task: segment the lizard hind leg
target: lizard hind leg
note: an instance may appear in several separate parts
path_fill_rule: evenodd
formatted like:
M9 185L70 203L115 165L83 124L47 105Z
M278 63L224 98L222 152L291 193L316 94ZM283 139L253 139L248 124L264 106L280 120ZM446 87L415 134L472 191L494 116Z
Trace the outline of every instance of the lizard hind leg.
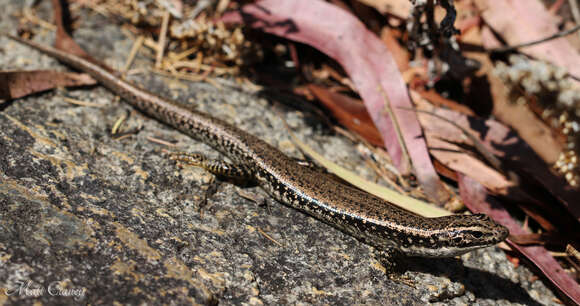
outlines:
M383 250L374 249L374 257L384 268L385 273L388 278L392 281L409 286L410 287L416 288L415 282L410 278L403 274L406 272L407 268L406 264L403 260L404 256L401 252L393 248L389 249L381 249Z
M170 159L175 160L183 164L202 168L218 177L219 178L226 181L230 181L238 185L250 186L257 184L253 173L245 167L226 162L222 160L214 159L207 159L204 155L200 154L180 152L170 154Z

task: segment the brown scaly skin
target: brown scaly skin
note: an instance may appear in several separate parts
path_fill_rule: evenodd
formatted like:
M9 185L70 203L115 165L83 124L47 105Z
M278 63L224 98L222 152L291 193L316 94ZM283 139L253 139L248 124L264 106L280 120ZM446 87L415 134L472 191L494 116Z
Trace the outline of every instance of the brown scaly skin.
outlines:
M435 218L427 218L416 215L358 189L329 180L323 175L308 167L302 166L272 146L252 135L208 115L180 105L137 87L100 67L76 56L17 37L11 38L38 50L90 75L111 91L122 97L125 101L142 112L203 142L210 145L227 156L245 173L252 175L259 185L273 197L284 204L304 212L345 232L381 250L397 249L405 255L428 257L447 257L459 255L474 249L490 246L504 240L508 235L508 230L484 215L458 215Z

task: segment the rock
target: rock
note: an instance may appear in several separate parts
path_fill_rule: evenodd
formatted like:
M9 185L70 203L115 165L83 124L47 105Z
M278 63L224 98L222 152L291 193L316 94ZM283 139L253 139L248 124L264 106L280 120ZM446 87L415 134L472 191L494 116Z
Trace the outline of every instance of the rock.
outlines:
M166 151L200 152L215 157L220 156L209 147L134 111L104 88L98 87L52 91L0 105L0 291L0 304L41 303L52 304L172 303L223 304L392 304L407 305L427 302L501 304L520 303L527 304L550 303L554 295L540 282L529 283L530 272L522 267L515 269L498 248L490 248L465 255L460 259L408 259L406 277L415 287L391 280L371 248L331 227L278 203L256 188L246 190L268 199L265 208L238 195L239 187L217 181L200 169L178 167L167 158ZM225 86L219 89L209 84L182 82L147 73L131 78L138 84L167 97L195 105L199 109L236 124L276 146L282 142L285 153L301 157L296 148L289 145L289 136L273 109L278 106L248 93ZM120 68L131 45L116 26L94 13L81 16L81 28L75 32L75 38L88 52ZM355 172L370 174L351 143L321 125L312 125L316 120L284 107L283 112L298 124L296 133L313 147L339 163L356 162ZM0 63L4 69L68 69L46 56L2 37ZM0 20L0 32L13 32L18 1L3 0L3 16ZM123 114L131 114L122 128L127 131L143 126L138 132L122 139L113 138L109 133L116 120ZM103 104L101 108L73 105L64 101L63 96ZM152 142L151 137L176 142L174 147ZM40 34L35 40L52 44L53 36ZM146 58L138 58L137 65L145 66ZM527 293L533 286L534 296Z

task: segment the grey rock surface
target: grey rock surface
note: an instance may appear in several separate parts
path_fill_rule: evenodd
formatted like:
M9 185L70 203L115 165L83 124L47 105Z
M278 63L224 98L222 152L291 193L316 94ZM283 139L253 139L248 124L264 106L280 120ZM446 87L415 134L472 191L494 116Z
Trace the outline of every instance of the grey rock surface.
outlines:
M96 87L51 91L0 105L0 304L113 304L169 303L180 304L363 304L414 305L427 303L497 305L553 303L554 295L523 266L515 268L496 247L465 254L459 259L405 259L407 270L404 275L414 286L391 280L371 248L331 227L276 202L258 188L243 189L266 199L267 205L262 206L239 196L240 187L218 182L201 169L179 168L167 158L166 151L200 152L213 157L220 156L209 147L134 111L104 88ZM309 116L235 89L173 80L148 73L130 77L133 81L164 96L189 104L250 131L292 156L300 157L274 109L280 109L298 136L327 157L363 175L371 175L349 141L332 133ZM89 53L115 67L121 67L132 43L115 25L94 13L82 16L75 38ZM50 58L0 36L0 69L69 69ZM18 22L12 15L21 9L21 1L0 0L0 32L14 32ZM130 114L124 129L143 127L137 134L120 140L113 139L109 132L115 121L123 114ZM75 106L64 101L63 96L100 104L104 107ZM40 29L35 41L53 43L53 34ZM50 6L44 1L40 15L50 21ZM153 142L151 138L174 141L177 145L170 147ZM140 55L135 66L147 67L147 58Z

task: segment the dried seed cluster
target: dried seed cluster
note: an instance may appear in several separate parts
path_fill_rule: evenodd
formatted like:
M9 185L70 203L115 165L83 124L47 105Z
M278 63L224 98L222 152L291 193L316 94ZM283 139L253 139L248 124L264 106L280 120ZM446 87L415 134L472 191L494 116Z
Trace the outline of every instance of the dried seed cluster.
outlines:
M553 128L558 128L565 137L565 147L554 167L564 176L571 186L576 187L580 184L580 169L578 159L580 144L580 91L568 77L565 68L557 67L541 61L531 60L523 56L512 55L509 59L511 66L501 62L496 65L495 73L505 81L510 90L511 101L517 102L534 100L542 109L542 117L550 123Z
M222 22L214 23L201 16L199 18L187 20L183 22L173 22L170 28L171 37L182 40L186 44L183 48L198 56L198 60L200 64L216 67L232 67L236 68L233 72L237 72L237 68L248 65L262 58L263 53L260 46L246 39L241 27L226 28ZM199 59L200 55L204 55L202 59Z
M168 51L163 61L164 70L172 72L177 71L181 72L208 75L236 75L242 66L246 66L262 59L263 52L260 46L245 39L245 36L240 27L226 28L223 23L210 21L217 18L218 11L215 7L218 3L214 1L205 6L193 5L189 2L185 2L183 6L183 19L171 19L168 36L170 40L177 39L181 42L178 49L187 51L179 53ZM144 0L96 0L92 1L76 0L82 5L90 8L106 16L115 16L130 22L138 27L145 25L147 29L159 27L166 8L161 5L160 1Z
M129 21L133 24L137 25L142 24L146 24L150 26L159 26L164 12L162 8L158 5L156 1L130 0L100 0L80 1L76 0L82 5L90 8L106 16L117 16Z

